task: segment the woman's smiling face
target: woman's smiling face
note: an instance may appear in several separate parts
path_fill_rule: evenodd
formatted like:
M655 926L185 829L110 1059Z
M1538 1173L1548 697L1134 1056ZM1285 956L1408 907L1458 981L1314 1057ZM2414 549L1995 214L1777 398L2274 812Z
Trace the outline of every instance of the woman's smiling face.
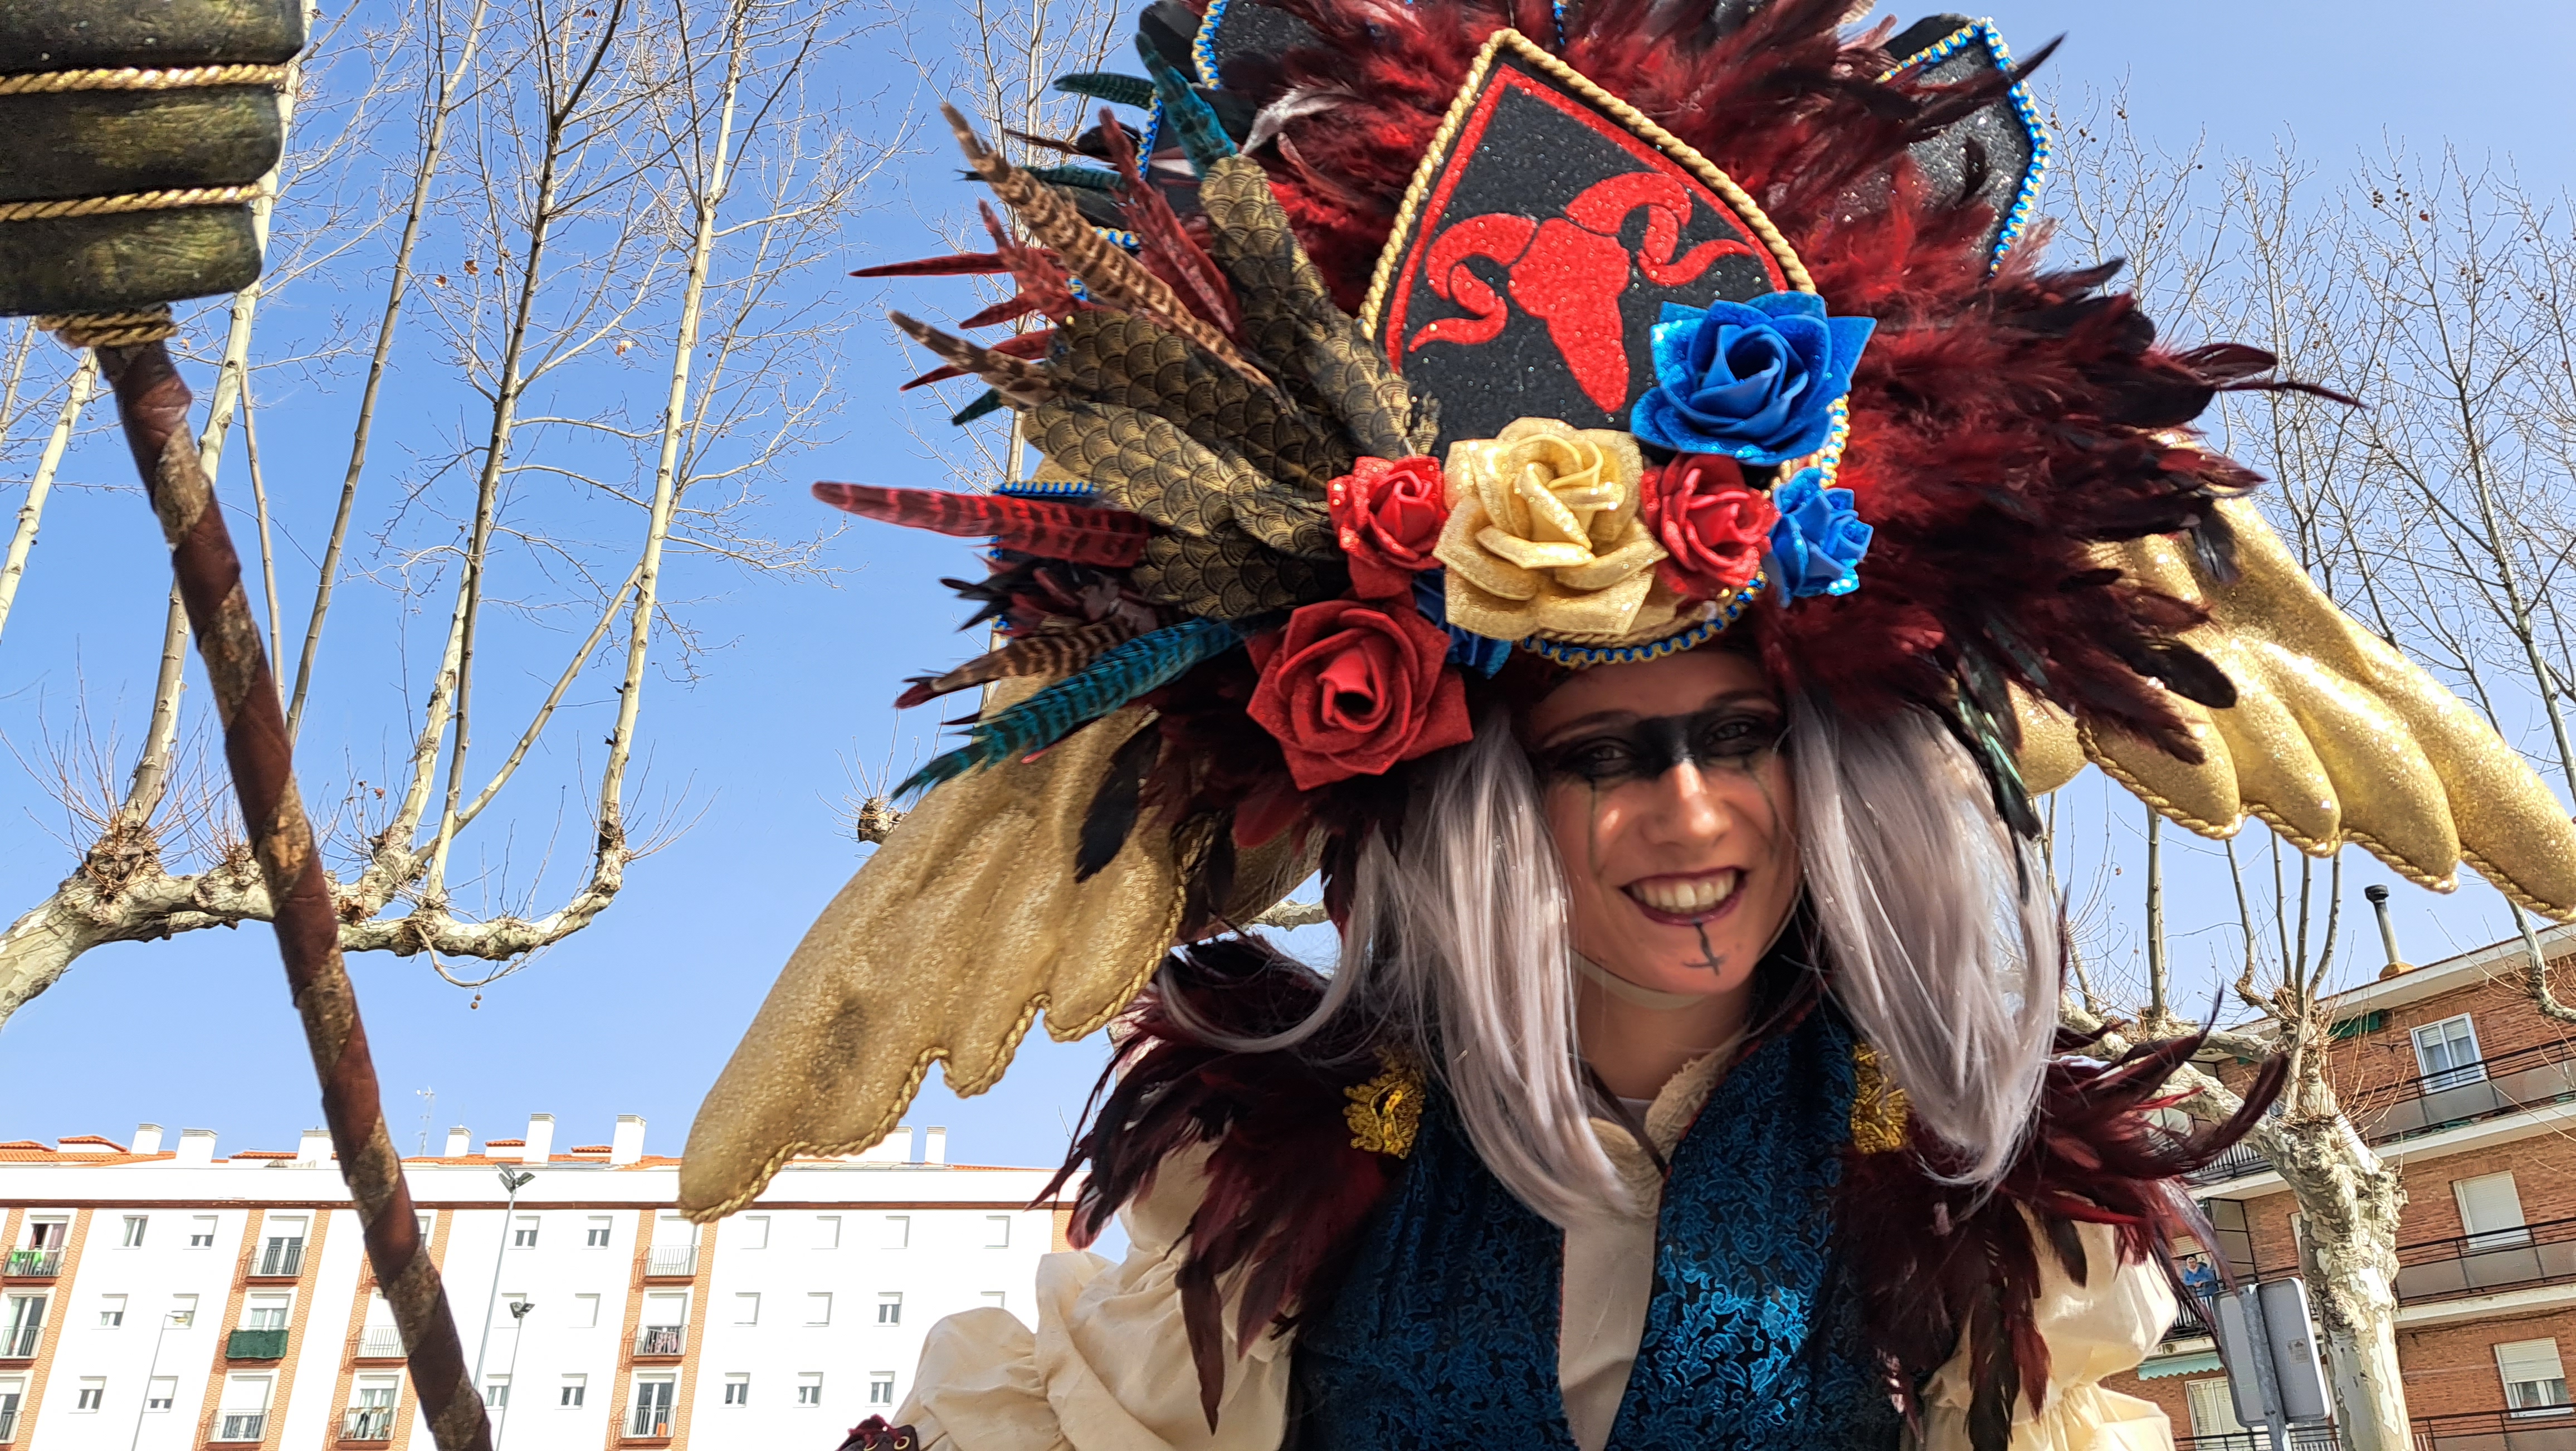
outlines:
M1701 648L1650 662L1596 667L1577 674L1530 710L1523 725L1548 824L1569 885L1575 949L1611 973L1638 986L1671 993L1716 994L1742 988L1794 905L1800 885L1793 789L1781 747L1786 711L1756 662L1741 654Z

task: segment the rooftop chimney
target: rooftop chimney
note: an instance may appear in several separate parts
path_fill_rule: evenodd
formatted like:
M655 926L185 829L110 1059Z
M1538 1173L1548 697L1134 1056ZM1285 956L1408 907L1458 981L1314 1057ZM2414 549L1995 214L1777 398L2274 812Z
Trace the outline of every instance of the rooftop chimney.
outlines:
M914 1161L911 1152L913 1128L908 1125L898 1125L893 1131L875 1145L863 1150L854 1157L860 1162L901 1164Z
M947 1131L945 1127L934 1126L925 1130L921 1163L930 1164L943 1164L945 1160Z
M212 1162L217 1135L212 1129L182 1129L175 1159L179 1164L206 1164Z
M544 1164L550 1156L555 1121L552 1114L532 1114L529 1121L522 1152L523 1163Z
M144 1123L138 1125L133 1136L131 1152L138 1155L154 1154L160 1152L163 1136L163 1128L158 1124Z
M609 1160L613 1166L637 1163L643 1155L646 1121L643 1117L634 1115L620 1115L616 1121Z
M2383 981L2414 970L2414 966L2402 960L2388 906L2389 891L2385 886L2375 884L2365 888L2365 895L2375 913L2387 960L2379 975Z
M468 1127L460 1125L451 1127L448 1131L441 1157L454 1158L470 1156L471 1139Z
M332 1161L333 1153L329 1129L325 1128L309 1128L301 1133L295 1162L304 1165L324 1164Z

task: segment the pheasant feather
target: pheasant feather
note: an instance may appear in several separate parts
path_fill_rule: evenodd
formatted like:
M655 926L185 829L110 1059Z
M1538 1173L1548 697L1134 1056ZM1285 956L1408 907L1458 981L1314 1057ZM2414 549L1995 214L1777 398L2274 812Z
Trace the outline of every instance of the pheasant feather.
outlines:
M907 388L958 374L971 374L990 384L1007 402L1029 408L1057 397L1060 391L1052 373L1043 366L949 334L896 311L889 316L898 328L944 361L956 374L936 373L914 380ZM1025 346L1024 339L1043 337L1039 334L1024 334L1010 341Z
M1061 676L1073 673L1104 652L1134 637L1136 631L1124 621L1113 618L1065 630L1044 632L1014 638L993 651L939 675L913 677L895 703L897 709L910 709L944 694L1001 679L1034 675Z
M864 278L910 277L989 274L1006 270L1005 261L995 253L966 253L887 264L854 270L849 276Z
M995 390L989 388L949 418L952 426L961 427L1001 409L1006 406L1001 394Z
M911 794L980 768L1023 757L1061 741L1076 730L1173 681L1201 663L1238 646L1245 636L1239 626L1220 620L1194 619L1130 640L1106 653L1079 672L970 727L968 743L925 764L900 786L897 794Z
M1084 284L1091 300L1102 306L1143 314L1186 338L1256 386L1271 389L1272 381L1217 329L1189 312L1171 287L1100 235L1063 195L986 147L954 106L942 107L973 170L1040 240L1048 244Z
M1139 238L1139 262L1190 300L1197 315L1239 342L1243 336L1240 312L1223 271L1187 233L1162 191L1144 178L1126 129L1104 110L1101 130L1117 177L1123 182L1126 218Z
M1153 105L1157 92L1154 82L1143 78L1114 73L1076 73L1058 77L1052 86L1058 92L1082 96L1139 109L1147 109Z
M1218 160L1237 154L1237 149L1214 111L1175 66L1165 59L1142 35L1136 45L1153 78L1153 86L1190 162L1201 175Z
M1096 166L1078 165L1026 167L1027 174L1049 184L1074 189L1102 192L1113 191L1118 179L1113 173Z
M1152 528L1145 519L1126 511L1057 501L932 489L891 488L824 481L813 486L814 497L839 509L883 522L955 536L993 538L1001 548L1072 563L1117 568L1131 566L1141 558Z

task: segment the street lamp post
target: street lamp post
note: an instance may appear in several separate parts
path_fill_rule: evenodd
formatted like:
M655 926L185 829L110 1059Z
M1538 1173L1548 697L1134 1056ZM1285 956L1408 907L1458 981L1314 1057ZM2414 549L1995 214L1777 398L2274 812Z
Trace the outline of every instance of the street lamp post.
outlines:
M155 1347L149 1364L143 1395L138 1407L137 1417L129 1444L129 1451L139 1446L139 1439L145 1416L148 1412L153 1383L157 1375L158 1358L167 1329L181 1318L183 1311L165 1311L156 1334Z
M491 1286L488 1293L474 1371L474 1387L479 1396L483 1391L483 1374L491 1330L492 1312L497 1306L498 1285L501 1281L503 1263L513 1226L516 1195L524 1186L533 1181L534 1172L515 1172L505 1168L498 1173L508 1193L496 1254Z
M533 1308L533 1301L522 1299L511 1302L509 1308L514 1320L514 1332L508 1374L513 1398L518 1388L516 1378L516 1363L524 1329L524 1318ZM499 1408L500 1413L494 1425L493 1438L494 1451L498 1451L505 1433L511 1403L505 1401Z

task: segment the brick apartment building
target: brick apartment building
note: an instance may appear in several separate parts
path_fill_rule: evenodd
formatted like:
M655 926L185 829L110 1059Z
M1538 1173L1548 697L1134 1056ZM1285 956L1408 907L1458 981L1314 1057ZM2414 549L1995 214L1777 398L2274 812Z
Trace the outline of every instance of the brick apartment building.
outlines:
M2528 993L2526 948L2519 937L2382 978L2333 997L2332 1081L2359 1131L2402 1176L2406 1198L2399 1236L2397 1342L2417 1451L2576 1451L2576 1415L2565 1367L2576 1354L2576 1026L2545 1017ZM2240 1277L2271 1280L2298 1272L2295 1200L2260 1156L2241 1147L2194 1184L2222 1243L2214 1247ZM2197 1315L2188 1309L2155 1355L2112 1387L2155 1400L2169 1412L2182 1451L2235 1451L2269 1444L2239 1427L2213 1344ZM2576 994L2576 928L2557 928L2541 935L2559 990Z
M719 1225L693 1226L674 1212L678 1160L643 1154L643 1120L620 1118L610 1142L554 1152L552 1116L537 1115L523 1139L487 1139L477 1153L459 1128L438 1155L405 1160L407 1174L500 1447L515 1451L825 1448L865 1416L900 1404L929 1324L947 1314L993 1305L1033 1323L1036 1260L1061 1244L1066 1208L1032 1204L1049 1171L946 1164L944 1130L902 1130L863 1155L790 1161L759 1199ZM170 1149L148 1124L126 1145L95 1136L0 1145L0 1451L424 1451L431 1445L325 1133L310 1131L295 1151L215 1153L213 1132L188 1129ZM530 1176L511 1194L501 1175Z

